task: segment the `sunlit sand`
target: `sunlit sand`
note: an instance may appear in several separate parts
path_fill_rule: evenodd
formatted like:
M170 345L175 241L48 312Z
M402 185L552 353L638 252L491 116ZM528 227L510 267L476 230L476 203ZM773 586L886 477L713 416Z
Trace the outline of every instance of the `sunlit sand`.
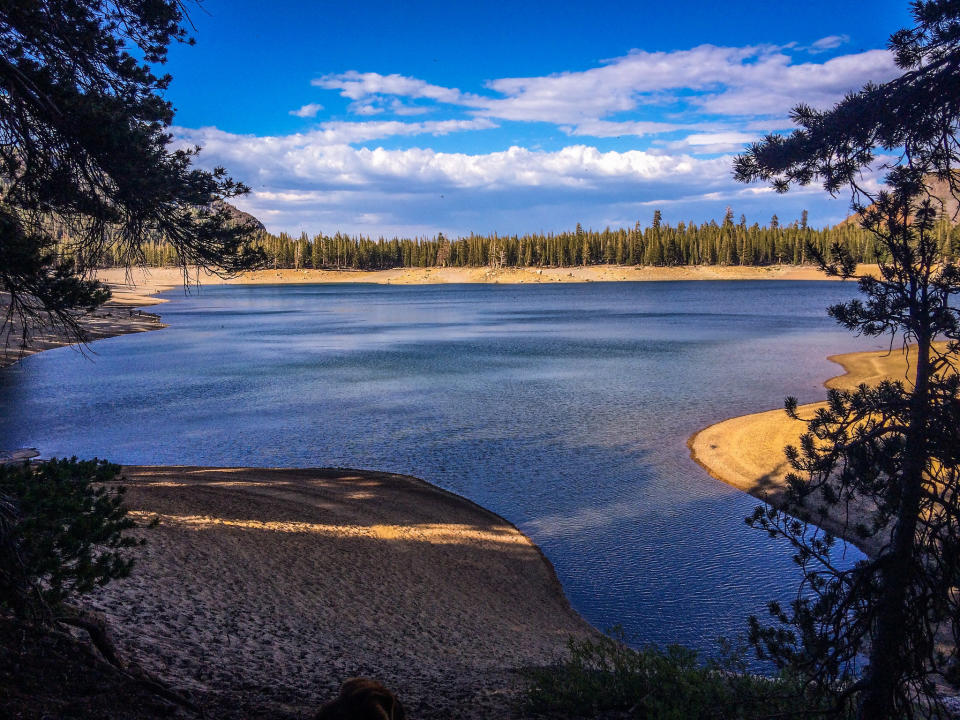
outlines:
M797 446L806 426L802 420L792 420L782 408L729 419L701 430L688 440L691 455L711 476L775 505L782 503L786 476L791 470L784 454L786 445ZM851 353L833 356L828 359L844 367L845 373L825 381L826 388L852 390L860 384L875 385L885 379L909 381L909 369L915 356L898 347L889 351ZM838 506L821 524L825 529L852 540L850 529L866 510L862 507L852 508L850 513ZM813 403L798 407L800 418L809 418L826 403ZM877 542L856 541L868 553L877 549Z
M108 616L124 650L148 669L181 685L268 699L308 710L333 694L344 678L372 674L399 693L420 718L450 717L455 708L476 707L480 715L509 715L509 701L517 687L516 667L553 662L564 649L569 636L584 637L596 632L570 608L550 564L531 541L505 520L466 500L411 477L351 470L160 467L127 467L127 503L140 523L157 518L157 527L140 531L149 543L138 551L138 564L131 578L108 585L95 597L95 605Z

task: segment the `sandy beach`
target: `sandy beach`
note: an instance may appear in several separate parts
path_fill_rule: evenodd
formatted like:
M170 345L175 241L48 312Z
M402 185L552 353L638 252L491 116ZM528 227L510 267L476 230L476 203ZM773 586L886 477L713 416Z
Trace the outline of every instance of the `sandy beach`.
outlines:
M153 304L152 298L145 302L132 304L112 302L84 316L80 322L88 344L101 339L127 334L161 329L167 327L156 314L138 309L143 306ZM11 328L11 332L0 337L0 368L12 365L22 358L41 351L76 344L59 333L49 330L34 332L30 335L27 346L20 348L20 337L17 328ZM91 348L78 346L78 351L86 352Z
M183 275L179 272L165 272L155 277L139 270L129 273L119 270L110 272L109 278L102 278L111 288L112 296L110 301L100 308L84 316L80 321L88 343L101 339L127 334L161 329L166 327L157 314L142 310L140 308L161 303L162 299L154 297L156 293L183 285ZM27 347L20 347L17 328L11 328L11 332L0 339L0 368L14 364L20 359L35 353L76 343L61 334L48 330L31 333ZM85 348L77 347L82 352Z
M148 539L132 577L109 585L94 597L94 605L107 616L122 650L149 671L211 704L257 705L298 718L333 696L341 681L356 675L375 676L393 689L416 718L507 717L519 683L515 668L552 662L562 654L569 636L583 637L596 632L569 607L551 565L528 538L500 517L464 499L414 478L375 472L345 470L164 467L126 467L127 506L140 519L160 518L159 527L137 531Z
M798 445L799 438L806 428L805 423L788 417L782 407L777 409L728 419L699 431L687 441L692 458L713 477L777 506L782 503L786 476L790 469L783 451L786 445ZM908 380L908 355L901 348L890 351L852 353L832 356L828 359L840 365L845 372L826 381L825 388L852 390L862 383L874 385L885 379ZM824 529L853 541L852 533L848 532L848 524L869 511L865 507L856 507L848 514L838 509L821 523ZM809 418L826 403L812 403L798 407L800 418ZM876 539L867 542L857 539L855 543L868 554L875 553L879 546Z

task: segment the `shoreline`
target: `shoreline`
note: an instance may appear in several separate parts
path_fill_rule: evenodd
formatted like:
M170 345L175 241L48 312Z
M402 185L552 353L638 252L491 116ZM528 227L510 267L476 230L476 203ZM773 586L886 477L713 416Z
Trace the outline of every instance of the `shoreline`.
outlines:
M562 267L509 267L498 269L489 267L399 268L373 271L342 269L267 269L243 273L234 277L222 278L212 273L191 271L190 284L282 284L364 283L414 285L443 284L526 284L549 283L692 281L745 281L754 280L825 281L836 280L825 275L814 265L730 266L654 266L590 265ZM105 269L97 271L97 277L113 287L126 290L151 288L169 289L184 285L182 271L175 267L137 269L129 273L124 269ZM860 265L857 273L877 275L876 265Z
M517 668L554 662L566 649L568 637L591 637L599 634L570 605L552 565L533 541L504 519L472 501L411 476L360 470L125 466L128 505L139 520L161 519L157 529L137 531L148 539L133 576L98 591L93 605L109 619L123 653L151 672L211 702L265 702L270 710L304 714L335 695L340 682L353 675L371 675L389 686L418 718L445 718L471 707L484 717L508 717L519 689ZM112 278L115 307L137 307L165 302L151 295L182 285L182 275ZM855 358L876 352L830 357L847 371L826 384L854 376ZM719 423L692 436L687 444L695 461L723 482L694 450L694 441ZM277 278L255 275L226 283L277 283ZM284 282L316 282L308 273Z
M9 336L4 339L8 341L0 346L0 369L16 365L21 359L43 351L73 345L80 353L95 352L88 347L95 341L128 334L158 330L167 327L158 314L141 310L141 308L161 304L167 301L154 295L177 286L166 279L139 284L127 282L136 278L136 273L127 274L122 270L111 275L111 279L105 282L111 287L112 297L108 302L96 310L85 315L80 322L87 339L83 344L56 333L39 330L31 336L29 344L22 348L11 346Z
M712 477L776 507L782 507L786 475L790 470L783 451L787 444L798 445L799 437L806 429L805 421L790 419L783 409L779 408L729 418L701 429L688 438L687 445L691 458ZM826 380L823 384L826 389L853 390L861 383L874 385L885 379L905 379L909 364L907 351L895 350L864 351L828 356L828 360L841 366L844 372ZM868 555L875 555L882 545L878 537L862 540L854 536L849 527L870 511L861 505L844 512L838 507L818 524L824 529L854 545ZM818 409L826 406L826 400L798 406L797 411L801 417L811 417Z
M112 299L102 307L86 316L82 321L88 342L78 346L80 352L87 352L89 344L97 340L127 334L166 328L159 315L138 309L167 302L155 295L168 290L209 285L246 285L368 283L390 285L463 284L530 284L616 282L737 281L764 280L797 281L833 281L811 265L743 266L676 266L670 267L591 265L587 266L494 269L489 267L405 268L375 271L292 269L254 271L223 279L213 273L191 269L186 278L179 267L147 268L111 268L98 270L95 277L111 287ZM23 358L41 351L79 343L51 333L37 332L27 347L15 349L8 344L0 348L0 368L11 366ZM859 273L876 274L876 266L863 265L858 268Z
M159 517L158 527L136 531L148 544L136 552L137 566L129 578L109 584L92 597L94 608L108 619L122 653L149 671L204 699L209 705L266 703L260 710L283 710L296 717L316 710L349 676L366 675L380 680L398 695L413 717L441 719L458 715L469 707L478 717L507 718L520 690L519 668L553 663L566 651L568 637L592 638L600 634L572 609L552 566L535 543L505 519L467 499L412 476L350 469L243 468L124 466L125 504L142 524Z

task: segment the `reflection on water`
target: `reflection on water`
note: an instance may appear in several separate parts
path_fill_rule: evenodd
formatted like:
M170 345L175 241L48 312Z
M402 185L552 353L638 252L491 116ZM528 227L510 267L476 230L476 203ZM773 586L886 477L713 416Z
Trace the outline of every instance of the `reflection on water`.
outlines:
M45 455L96 455L125 463L222 465L363 467L412 474L453 490L503 515L533 537L553 562L574 607L599 628L619 623L639 642L683 642L709 650L715 636L742 633L746 614L762 612L767 599L795 587L797 575L785 547L744 526L755 501L711 479L689 459L685 441L695 430L725 417L777 406L788 393L808 402L823 396L822 381L839 370L825 356L873 346L834 327L823 308L856 292L851 283L693 282L556 285L211 287L188 299L174 291L159 309L169 329L97 342L93 363L67 348L44 353L0 373L0 447L38 446Z

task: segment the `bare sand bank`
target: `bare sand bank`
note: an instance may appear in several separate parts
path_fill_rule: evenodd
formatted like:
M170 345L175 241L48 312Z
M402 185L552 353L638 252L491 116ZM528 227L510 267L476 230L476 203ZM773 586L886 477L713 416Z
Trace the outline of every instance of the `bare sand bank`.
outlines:
M822 280L829 279L815 267L786 265L759 267L737 266L694 266L660 267L593 265L594 266L496 269L487 267L405 268L377 271L290 269L265 270L245 273L232 278L223 279L208 273L190 276L192 281L199 279L201 284L301 284L324 283L429 284L467 283L499 283L504 284L645 281L738 280ZM183 285L183 277L179 268L151 268L137 271L130 275L121 269L100 270L97 276L113 288L116 298L121 291L136 290L155 292ZM865 274L876 273L876 266L864 265L857 270Z
M127 334L162 329L166 326L156 314L139 310L137 306L116 303L104 306L84 316L80 323L88 343L101 339ZM65 338L63 334L49 330L31 333L26 346L21 347L19 332L14 328L10 334L0 338L0 368L12 365L22 358L44 350L75 344L72 340Z
M144 311L139 308L160 303L162 299L154 297L155 293L183 285L183 274L176 270L176 277L166 270L156 276L137 270L126 272L122 270L110 271L102 280L110 286L113 297L104 306L84 316L80 321L87 342L127 334L162 329L166 326L155 313ZM53 330L33 331L26 346L21 347L19 329L11 326L0 338L0 368L14 364L20 359L35 353L75 343L73 339Z
M688 440L691 457L713 477L776 506L782 503L786 476L791 471L782 449L787 445L798 445L799 438L806 428L804 421L790 419L782 408L729 419L701 430ZM885 379L898 379L907 381L910 356L900 348L890 352L884 351L853 353L832 356L828 359L841 365L845 372L826 381L824 387L851 390L863 383L874 385ZM824 528L842 537L853 538L847 530L848 520L854 521L867 509L852 508L849 518L839 510L822 523ZM811 403L797 408L801 418L809 418L826 403ZM856 544L869 554L879 549L877 543L858 540Z
M126 467L127 506L142 518L160 517L159 527L140 531L147 540L132 576L100 590L93 600L117 632L119 645L147 670L206 697L222 693L232 701L270 703L273 710L305 713L333 695L342 681L357 674L376 677L395 690L414 718L510 717L510 703L518 689L517 667L552 662L562 653L569 637L583 637L597 632L571 609L550 564L528 538L501 518L468 501L414 478L375 472L342 470L166 467Z

